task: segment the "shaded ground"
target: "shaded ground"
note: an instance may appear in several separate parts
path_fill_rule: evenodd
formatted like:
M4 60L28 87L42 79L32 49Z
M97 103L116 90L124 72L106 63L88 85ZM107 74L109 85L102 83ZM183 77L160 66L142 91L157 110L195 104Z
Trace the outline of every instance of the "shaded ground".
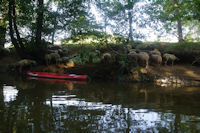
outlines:
M190 65L180 64L179 65L169 66L153 67L151 65L149 69L150 73L159 75L168 76L177 76L184 79L193 80L200 81L200 67Z

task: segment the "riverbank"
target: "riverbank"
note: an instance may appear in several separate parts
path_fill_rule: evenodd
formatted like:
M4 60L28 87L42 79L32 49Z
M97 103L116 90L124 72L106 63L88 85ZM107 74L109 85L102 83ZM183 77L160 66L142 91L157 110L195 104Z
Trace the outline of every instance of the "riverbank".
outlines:
M37 71L41 71L57 73L66 73L81 74L85 74L89 76L92 80L111 81L135 82L154 82L158 85L165 86L179 86L196 85L200 85L200 70L198 66L194 66L187 64L179 64L172 66L167 66L163 65L159 66L150 66L146 69L147 68L138 67L131 69L133 70L128 71L127 68L123 68L122 65L118 64L113 64L93 63L87 63L83 65L76 65L73 67L66 67L66 65L62 64L57 65L53 64L48 66L44 65L38 65L26 70ZM6 73L10 72L12 74L9 69L8 66L15 61L15 59L11 57L3 57L5 58L1 58L0 72L2 73Z
M159 85L163 86L167 86L200 85L200 71L199 67L198 60L194 63L195 57L199 57L198 51L192 50L188 52L183 53L179 48L185 46L185 44L175 44L176 48L175 49L169 48L174 44L157 45L147 45L141 44L139 45L128 46L124 45L112 45L104 47L96 47L88 45L80 45L82 46L72 45L54 46L48 47L47 52L53 53L57 53L61 56L59 62L56 66L57 61L54 59L47 65L44 57L40 59L36 66L29 65L22 68L22 74L19 70L19 66L15 65L22 59L18 58L15 53L8 54L0 57L0 73L16 73L20 75L25 73L27 71L32 71L47 72L73 74L85 74L89 76L92 80L112 81L135 82L154 82ZM170 63L168 65L150 64L147 69L143 66L137 64L132 60L128 60L126 51L130 47L129 51L134 50L138 53L144 51L148 53L155 48L159 50L163 56L165 52L174 53L181 60L175 61L175 65L172 66ZM109 60L103 60L102 62L101 56L106 53L110 53L111 57ZM192 49L197 49L199 45L195 44ZM182 59L182 55L186 55L184 59ZM188 47L184 49L188 49Z

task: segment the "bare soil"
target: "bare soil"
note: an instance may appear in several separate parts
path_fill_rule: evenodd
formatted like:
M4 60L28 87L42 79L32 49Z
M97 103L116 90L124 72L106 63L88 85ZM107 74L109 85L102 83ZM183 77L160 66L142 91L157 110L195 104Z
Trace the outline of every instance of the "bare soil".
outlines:
M180 64L178 65L170 66L166 66L154 67L150 66L149 69L150 73L159 75L168 76L176 76L184 79L191 80L200 81L200 67L196 66L194 66L186 64Z

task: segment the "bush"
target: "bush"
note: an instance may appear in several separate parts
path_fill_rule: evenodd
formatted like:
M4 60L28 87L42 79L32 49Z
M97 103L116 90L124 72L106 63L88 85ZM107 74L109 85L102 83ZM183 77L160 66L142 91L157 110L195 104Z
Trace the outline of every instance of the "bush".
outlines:
M193 55L191 54L195 55L200 54L200 43L193 43L189 42L185 42L183 43L173 43L167 46L165 50L165 52L169 52L179 54L188 54Z

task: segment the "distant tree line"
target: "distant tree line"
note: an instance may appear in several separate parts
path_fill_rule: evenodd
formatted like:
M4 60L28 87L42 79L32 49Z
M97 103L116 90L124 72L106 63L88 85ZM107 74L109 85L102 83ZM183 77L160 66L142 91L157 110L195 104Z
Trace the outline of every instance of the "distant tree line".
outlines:
M145 28L150 27L160 32L165 32L176 35L179 41L190 40L194 41L194 39L198 40L200 33L199 29L200 27L199 23L200 19L200 0L151 0L147 1L141 0L49 0L45 3L44 0L0 0L0 46L3 47L7 40L6 36L9 32L10 40L20 56L26 56L26 48L31 46L36 51L45 49L45 40L51 40L52 45L54 42L56 33L61 32L67 32L69 37L83 34L92 33L95 31L99 31L105 34L105 40L106 40L108 29L113 31L113 33L121 35L127 38L127 43L131 43L138 38L145 37L144 34L140 33L137 28ZM98 22L91 10L93 8L95 8L102 21Z

